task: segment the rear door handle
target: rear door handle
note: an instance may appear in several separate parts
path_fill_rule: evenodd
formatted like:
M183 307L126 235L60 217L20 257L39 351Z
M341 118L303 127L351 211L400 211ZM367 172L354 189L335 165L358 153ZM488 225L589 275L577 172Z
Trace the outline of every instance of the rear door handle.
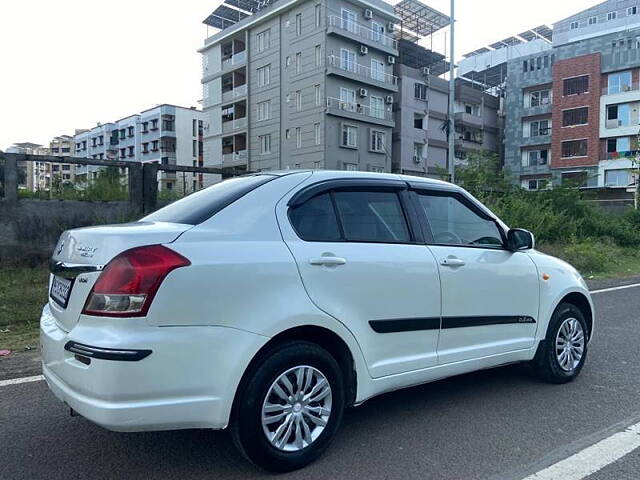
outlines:
M455 257L449 257L440 260L440 264L444 266L451 267L460 267L465 265L465 261L459 258Z
M311 265L320 266L337 266L344 265L347 263L346 259L338 257L330 256L320 257L311 259L310 262Z

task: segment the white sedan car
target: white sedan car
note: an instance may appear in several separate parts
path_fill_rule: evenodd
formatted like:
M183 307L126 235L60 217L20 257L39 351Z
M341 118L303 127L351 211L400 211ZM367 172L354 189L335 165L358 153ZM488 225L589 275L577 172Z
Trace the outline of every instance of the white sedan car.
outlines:
M131 431L196 428L229 429L234 442L249 460L271 471L289 471L310 463L326 449L340 425L345 407L360 404L378 394L480 369L518 362L529 362L546 381L561 383L574 379L583 367L594 324L594 308L584 280L572 266L534 250L533 236L525 230L511 229L463 189L441 181L388 174L318 171L294 171L237 177L186 197L134 223L71 230L62 234L51 261L50 298L40 318L44 375L52 392L75 412L110 430Z

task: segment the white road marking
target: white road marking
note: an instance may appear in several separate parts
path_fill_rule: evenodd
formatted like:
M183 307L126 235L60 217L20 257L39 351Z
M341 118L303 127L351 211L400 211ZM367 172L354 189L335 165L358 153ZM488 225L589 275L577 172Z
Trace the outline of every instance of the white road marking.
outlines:
M43 375L37 375L35 376L25 377L0 381L0 387L25 383L35 382L44 380Z
M625 285L616 287L607 288L596 290L590 291L591 294L594 294L608 292L626 289L638 287L640 287L640 283L636 283L636 284Z
M581 480L600 470L604 467L613 463L640 447L640 422L620 432L613 435L563 460L527 477L522 480Z

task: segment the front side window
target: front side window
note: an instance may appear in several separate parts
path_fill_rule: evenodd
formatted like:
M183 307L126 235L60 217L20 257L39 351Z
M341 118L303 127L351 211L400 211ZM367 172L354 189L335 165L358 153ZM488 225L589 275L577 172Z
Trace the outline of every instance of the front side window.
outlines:
M347 49L341 49L341 56L340 65L341 69L349 71L355 72L356 68L356 59L355 61L356 56L355 52Z
M540 90L536 91L530 93L530 106L535 107L545 105L550 105L550 90Z
M343 125L342 127L341 142L341 146L353 148L357 148L357 127L350 125Z
M371 143L370 147L371 151L376 152L380 152L380 153L384 152L384 143L385 133L381 131L371 130Z
M378 81L383 82L385 81L384 74L385 74L384 69L384 63L374 59L371 59L371 78Z
M426 84L416 82L414 88L414 97L421 100L426 100L427 96L427 88Z
M561 143L562 147L562 158L581 157L587 156L588 147L586 138L585 139L577 140L566 141Z
M257 70L258 76L258 86L261 87L268 85L269 85L270 81L270 65L266 65L266 66L258 68Z
M384 119L385 115L384 98L371 95L370 100L371 116L377 118Z
M357 29L357 17L354 12L347 9L341 9L341 28L353 33L356 33Z
M564 79L563 84L563 96L575 95L583 93L587 93L589 90L589 75L574 77L572 78Z
M271 153L271 136L272 135L268 134L267 135L263 135L258 137L260 142L260 153L263 154L267 154Z
M608 94L614 94L622 92L626 92L632 90L632 75L630 71L624 71L626 72L621 72L609 74L608 79Z
M575 126L580 125L584 125L588 124L588 107L582 107L580 108L564 110L563 113L563 127Z
M270 47L270 29L268 29L264 31L257 34L257 42L258 52L262 52L269 49Z
M501 247L503 243L502 236L498 227L494 221L484 218L455 197L446 195L420 194L419 201L427 217L433 235L434 243L439 244L469 246Z

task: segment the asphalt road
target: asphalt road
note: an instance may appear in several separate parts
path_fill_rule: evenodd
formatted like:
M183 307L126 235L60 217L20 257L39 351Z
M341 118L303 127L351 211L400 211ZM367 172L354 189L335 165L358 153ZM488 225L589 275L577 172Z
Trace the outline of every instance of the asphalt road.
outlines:
M335 442L321 459L307 469L282 476L287 479L459 479L516 480L524 478L640 421L640 287L594 295L598 319L587 362L580 377L572 384L557 386L540 383L524 366L512 366L476 373L384 395L348 412ZM157 479L239 479L268 477L245 462L235 451L225 432L195 431L124 434L106 431L82 418L70 417L67 409L49 393L44 382L0 386L0 479L152 478ZM640 478L640 453L638 449L591 475L587 480L619 480Z

